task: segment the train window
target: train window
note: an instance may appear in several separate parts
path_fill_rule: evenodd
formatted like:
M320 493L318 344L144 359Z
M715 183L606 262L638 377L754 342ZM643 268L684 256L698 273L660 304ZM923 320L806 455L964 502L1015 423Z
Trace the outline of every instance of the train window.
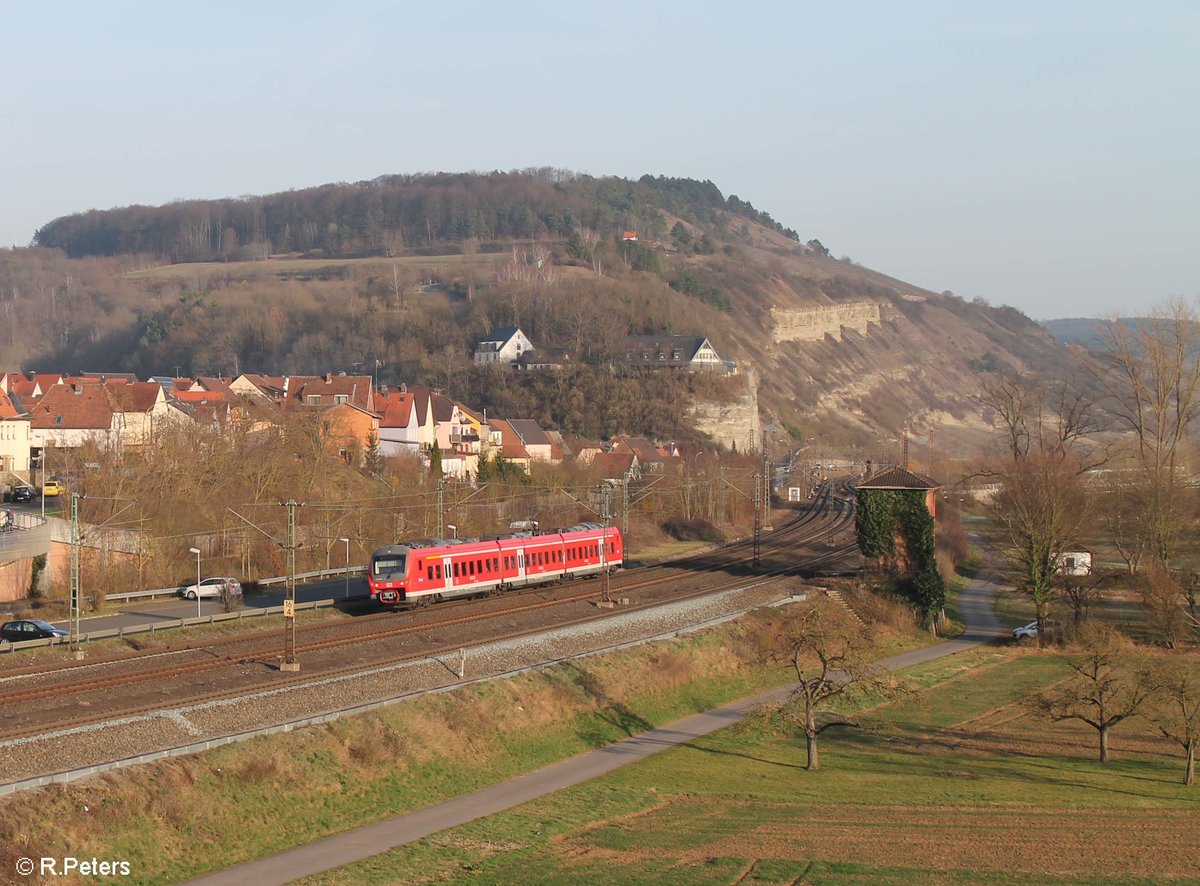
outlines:
M492 571L498 571L500 567L499 564L499 559L499 557L492 558Z
M459 577L459 563L455 562L453 564L453 575L455 578Z
M434 567L430 564L427 568L427 578L432 581L434 577Z
M470 576L474 576L476 571L475 567L477 562L473 561L469 561L468 566Z

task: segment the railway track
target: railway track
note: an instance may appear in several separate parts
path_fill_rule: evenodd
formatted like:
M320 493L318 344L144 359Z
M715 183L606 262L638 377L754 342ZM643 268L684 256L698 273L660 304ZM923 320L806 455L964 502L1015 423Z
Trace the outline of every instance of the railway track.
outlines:
M165 651L160 649L123 651L119 654L93 658L86 662L65 661L48 663L40 662L25 668L13 668L0 671L0 685L21 678L64 672L77 672L104 666L199 652L222 659L245 660L255 655L273 657L273 652L251 653L237 652L236 647L247 642L245 635L191 642ZM629 593L672 580L684 569L678 562L668 562L614 575L611 579L613 593ZM813 506L774 531L763 534L764 541L780 537L784 533L794 533L821 522L832 512L837 513L832 488L826 488ZM742 539L714 551L686 561L695 564L688 572L715 571L745 560L744 552L752 549L752 539ZM357 634L370 633L373 623L394 621L398 614L393 611L382 611L356 618L352 625L329 623L300 626L297 631L305 636L326 632L351 631ZM480 606L480 598L467 598L439 602L423 608L399 611L414 617L441 615L456 608ZM562 585L541 585L507 592L501 596L509 600L532 595L542 595ZM282 628L255 633L254 641L280 640L286 632ZM0 692L0 704L4 704L7 694ZM696 570L695 565L706 565L706 570ZM595 577L574 581L595 582ZM795 540L804 544L805 536ZM812 536L820 534L819 528Z
M193 680L203 674L246 664L269 665L278 659L278 645L266 646L263 641L283 634L279 631L253 637L250 649L245 638L191 647L179 653L204 656L78 680L75 667L29 672L28 677L51 677L56 682L0 693L0 714L34 702L58 699L79 703L84 697L102 695L124 688ZM510 604L500 609L480 609L477 601L456 601L416 611L399 624L394 613L365 616L349 626L314 626L304 630L296 652L308 654L413 636L597 599L601 591L596 580L589 580L585 588L563 594L557 589L548 597L544 588L505 595ZM690 561L687 567L671 564L639 570L612 582L611 595L619 597L749 564L751 541L742 541ZM761 539L764 559L848 528L853 517L853 508L827 491L822 500ZM161 697L148 705L130 697L128 705L84 715L64 710L65 716L10 730L0 725L0 739L8 741L53 730L65 730L122 717L144 715L165 707ZM795 562L751 576L744 575L623 607L622 612L633 612L671 602L689 600L798 572ZM401 655L372 656L367 663L322 668L315 676L323 679L433 657L459 649L458 642L440 645L435 642ZM217 691L198 686L171 701L171 705L192 704L236 698L255 691L246 687ZM313 674L286 676L275 672L272 682L254 687L272 689L298 686L315 679ZM838 547L803 562L809 570L846 554L851 547ZM596 612L555 622L555 627L567 627L605 618L609 613ZM479 642L504 641L547 630L542 626L524 631L501 633ZM96 665L134 665L162 652L113 659Z

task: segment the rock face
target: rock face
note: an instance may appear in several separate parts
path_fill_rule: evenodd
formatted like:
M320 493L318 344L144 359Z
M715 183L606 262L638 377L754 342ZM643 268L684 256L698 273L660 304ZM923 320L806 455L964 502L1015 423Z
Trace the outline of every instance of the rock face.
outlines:
M757 449L762 443L762 426L759 414L757 381L753 369L748 369L743 376L746 385L744 393L732 402L697 401L691 405L690 417L696 428L712 437L714 441L727 448L742 452L748 452Z
M880 304L869 301L856 301L804 310L792 310L772 307L770 312L773 323L773 336L776 343L795 341L807 342L820 341L829 335L836 341L843 341L843 328L852 329L865 336L873 325L877 326L882 322Z

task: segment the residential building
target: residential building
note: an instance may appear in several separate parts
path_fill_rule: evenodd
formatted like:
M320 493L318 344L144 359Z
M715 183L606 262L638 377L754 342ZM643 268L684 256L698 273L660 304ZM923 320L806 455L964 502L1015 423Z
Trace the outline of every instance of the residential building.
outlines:
M535 421L528 419L509 419L507 424L518 437L521 443L531 460L550 462L553 458L553 445L551 439L538 425Z
M184 417L170 406L162 386L156 382L127 382L122 379L106 381L103 386L110 392L115 411L120 414L119 420L120 438L117 442L124 447L134 447L147 445L153 441L156 433L168 423L181 421Z
M667 335L663 336L628 336L623 339L621 347L626 365L643 367L684 369L688 371L717 371L727 375L736 373L736 364L721 356L705 336Z
M349 402L344 402L331 407L323 413L324 420L328 422L331 439L338 449L343 458L349 460L356 451L361 459L372 439L378 441L380 428L380 416Z
M373 380L371 376L351 376L344 373L335 374L330 372L322 376L292 376L284 379L284 388L287 403L308 408L325 408L348 403L368 412L375 412Z
M107 385L75 383L71 385L54 384L29 411L32 448L39 451L48 446L63 448L77 448L90 442L105 448L113 447L121 441L124 417Z
M497 454L502 455L505 461L519 466L528 474L532 459L520 436L507 420L493 419L489 422L489 452L493 457Z
M15 472L27 475L30 468L31 432L29 416L20 413L10 395L0 388L0 474ZM4 480L0 476L0 487L4 486Z
M381 395L378 401L380 413L379 430L379 440L380 454L385 457L395 456L407 452L418 452L421 446L420 430L414 394L402 391L392 391Z
M512 363L512 368L521 371L552 371L562 369L564 365L571 362L571 355L566 349L550 348L533 348L520 354Z
M475 363L490 364L510 365L525 352L534 348L532 343L519 327L514 326L494 329L482 340L477 342L474 354Z
M270 405L279 405L283 403L287 393L286 389L287 379L283 376L270 376L246 373L239 376L229 384L229 389L236 395L247 397L253 400Z

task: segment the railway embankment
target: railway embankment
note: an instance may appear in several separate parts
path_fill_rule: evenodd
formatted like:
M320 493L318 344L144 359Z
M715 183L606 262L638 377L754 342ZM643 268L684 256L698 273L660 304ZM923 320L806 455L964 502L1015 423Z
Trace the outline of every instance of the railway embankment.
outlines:
M491 667L512 676L457 684L456 660L429 662L423 668L432 677L440 667L442 690L413 696L409 701L310 728L257 738L213 750L16 794L0 801L0 866L52 846L59 853L128 858L139 881L166 882L221 868L476 789L787 680L787 674L758 668L740 651L737 622L721 620L737 610L801 590L799 579L784 579L758 600L729 594L723 607L698 602L687 611L626 619L624 640L618 630L621 619L608 619L610 637L547 634L527 642L505 641L486 652ZM878 636L880 656L928 642L927 635L884 630ZM312 688L341 703L353 698L357 682ZM572 647L600 646L621 647L597 654L569 658ZM667 638L627 646L630 631ZM514 668L523 654L528 661L540 650L543 664ZM128 741L131 736L114 734L91 741ZM700 632L687 628L707 622L717 623ZM546 664L548 650L556 654L557 664ZM484 666L483 652L469 665Z

